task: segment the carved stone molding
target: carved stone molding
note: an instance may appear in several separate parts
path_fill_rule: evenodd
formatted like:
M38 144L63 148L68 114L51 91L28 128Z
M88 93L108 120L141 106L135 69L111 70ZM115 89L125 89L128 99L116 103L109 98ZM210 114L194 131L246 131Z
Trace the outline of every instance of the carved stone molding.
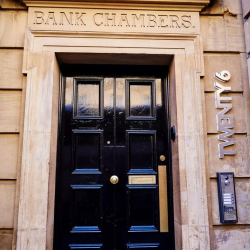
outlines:
M109 64L113 57L119 60L127 58L131 64L131 58L139 59L142 54L150 61L163 58L169 66L170 95L172 122L177 128L177 138L173 145L173 170L176 250L188 250L192 249L209 250L210 246L207 188L207 180L205 158L205 141L206 131L204 125L205 116L203 86L200 82L200 78L204 73L203 50L199 28L192 33L184 32L178 34L174 32L166 34L151 31L133 34L129 31L119 32L118 28L109 32L93 31L58 30L54 29L46 30L44 26L38 27L34 24L32 12L34 8L30 8L29 12L30 18L28 23L29 27L26 33L26 37L23 67L23 73L27 75L27 87L24 124L24 134L22 160L21 186L18 221L17 249L37 250L52 250L53 238L55 178L58 111L59 78L60 72L58 63L77 63L92 62L96 59L101 60L109 55ZM199 21L195 21L195 27L199 27Z
M85 9L45 8L38 8L30 7L29 12L28 26L34 30L40 30L49 31L54 30L84 32L98 33L102 32L130 34L134 34L138 35L151 33L157 36L160 34L181 34L190 35L199 34L200 29L199 22L199 14L194 12L166 11L138 10L132 10L122 9L118 10L92 9Z
M80 8L92 8L96 6L101 4L103 8L110 8L117 9L122 8L126 6L126 9L154 9L163 10L196 11L200 11L207 6L210 2L210 0L151 0L126 0L120 1L110 0L106 1L98 0L89 1L79 0L70 1L62 0L64 1L54 0L19 0L24 3L29 7L57 7Z

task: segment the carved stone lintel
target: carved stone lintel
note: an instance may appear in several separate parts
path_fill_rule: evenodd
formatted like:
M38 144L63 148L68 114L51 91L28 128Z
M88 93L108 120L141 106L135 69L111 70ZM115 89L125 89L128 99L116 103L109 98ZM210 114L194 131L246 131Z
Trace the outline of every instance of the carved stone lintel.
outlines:
M165 11L135 10L124 10L88 9L78 8L80 9L50 8L35 8L31 7L29 10L29 16L28 27L41 30L62 30L82 32L93 32L103 31L107 32L142 33L160 33L164 34L169 33L184 33L195 34L199 32L199 17L198 13Z
M118 3L116 0L108 0L110 1L98 0L87 1L81 0L64 1L54 0L51 1L47 0L19 0L25 4L29 7L66 7L70 8L70 7L74 8L99 5L101 4L102 8L110 8L111 6L114 8L121 8L126 5L126 7L133 9L144 7L149 8L171 10L177 10L181 11L185 10L194 11L200 11L206 7L207 7L211 0L125 0Z

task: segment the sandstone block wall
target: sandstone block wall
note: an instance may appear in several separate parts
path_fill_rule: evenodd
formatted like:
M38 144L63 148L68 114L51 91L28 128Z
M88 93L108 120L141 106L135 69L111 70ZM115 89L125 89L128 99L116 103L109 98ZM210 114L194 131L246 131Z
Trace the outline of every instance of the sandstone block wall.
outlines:
M231 249L235 250L250 249L250 156L249 145L250 147L250 104L249 89L248 68L250 64L250 58L247 62L247 54L250 48L250 26L248 26L248 19L244 22L243 18L246 18L250 12L250 0L243 0L243 9L241 0L215 0L213 4L201 13L201 29L203 38L205 71L205 76L203 80L205 90L206 110L207 142L207 159L208 171L210 178L210 201L211 203L210 216L212 227L211 241L215 250L226 250ZM232 87L232 92L225 95L232 96L232 102L233 108L229 113L234 115L234 125L236 144L227 149L235 149L237 152L235 156L225 156L223 160L218 158L218 133L216 125L216 115L221 109L215 109L215 94L214 81L215 83L214 73L228 70L231 74L231 78L227 85ZM217 187L216 172L229 172L234 171L236 179L236 196L238 212L238 223L234 224L221 224L219 216L218 194ZM246 36L246 44L244 36L244 29L249 30Z
M201 28L203 40L205 71L205 76L202 80L205 89L207 138L207 172L210 178L210 184L208 191L210 202L210 219L212 228L211 249L220 250L226 250L231 249L235 250L250 249L250 124L250 109L249 80L248 71L250 72L250 0L215 0L213 4L201 13ZM25 32L27 25L27 9L17 0L0 0L0 123L0 250L16 249L16 231L19 196L20 169L22 145L22 136L25 95L26 77L22 75L23 52ZM237 150L236 156L227 156L223 159L218 158L218 134L215 115L220 111L215 108L214 95L214 72L219 72L226 69L230 71L232 76L229 83L233 91L227 95L232 96L233 108L230 112L234 115L236 144L232 148ZM216 172L224 172L226 171L234 171L236 179L236 191L239 222L237 224L221 225L219 218L219 213L216 177Z
M248 0L242 0L243 15L244 21L245 40L246 46L247 60L248 68L248 72L250 72L250 1ZM250 73L249 75L249 82L250 80Z
M0 250L9 250L13 248L15 250L17 214L19 191L19 177L21 158L22 133L23 123L24 104L25 84L26 80L22 73L23 52L25 32L27 25L27 10L25 6L21 5L18 0L0 0Z

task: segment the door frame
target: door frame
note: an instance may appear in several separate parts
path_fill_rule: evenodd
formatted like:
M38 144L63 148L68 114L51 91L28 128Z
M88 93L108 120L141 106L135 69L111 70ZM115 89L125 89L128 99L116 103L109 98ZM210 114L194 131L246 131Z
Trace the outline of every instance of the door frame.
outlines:
M137 58L137 64L145 60L152 61L152 57L157 61L169 65L169 90L171 122L177 129L176 139L172 144L174 218L175 244L175 249L210 249L210 228L208 208L208 179L206 163L206 140L204 88L200 79L204 74L204 63L201 37L200 33L194 34L165 35L161 34L136 34L138 35L116 33L112 34L108 33L95 33L52 31L44 31L28 28L26 35L26 41L23 65L23 73L27 75L27 84L24 123L23 145L17 235L17 249L35 250L33 249L52 250L53 244L54 209L55 195L55 180L57 148L58 114L58 104L60 83L60 62L70 63L74 62L83 63L93 56L98 55L98 61L113 60L114 56L127 58L127 64L131 63L131 58ZM123 38L118 43L116 38ZM94 41L94 46L89 45Z
M167 152L164 153L168 156L165 164L167 165L167 199L168 209L167 207L168 215L168 227L169 239L174 239L174 222L173 199L173 189L172 166L171 138L171 119L170 115L169 94L169 69L165 67L161 70L167 69L165 73L164 71L165 77L161 79L164 81L162 91L163 99L163 105L165 105L164 109L166 113L165 115L166 119L165 124L167 131L167 143L166 141L167 148ZM60 81L59 96L58 119L58 129L57 152L56 181L57 184L60 180L60 169L57 167L61 165L61 158L60 156L62 144L62 119L63 105L65 96L65 92L66 80L67 76L63 76L60 69ZM55 202L59 201L60 194L57 190L57 187L55 187ZM58 233L56 233L60 230L54 228L54 242L56 242ZM90 80L97 79L102 81L102 85L104 83L102 78L93 76L94 77L90 77ZM175 243L173 240L169 249L175 250ZM59 216L55 216L54 225L56 224L58 225ZM88 79L88 77L83 77L76 75L75 79ZM55 206L55 213L59 212L61 206ZM126 68L126 65L122 65L122 67ZM69 77L74 77L71 73ZM132 81L137 81L135 77ZM84 67L84 63L80 65ZM119 61L118 57L116 61ZM151 81L150 79L145 81ZM73 102L73 107L75 104ZM160 217L160 211L159 214ZM173 218L170 217L173 216Z

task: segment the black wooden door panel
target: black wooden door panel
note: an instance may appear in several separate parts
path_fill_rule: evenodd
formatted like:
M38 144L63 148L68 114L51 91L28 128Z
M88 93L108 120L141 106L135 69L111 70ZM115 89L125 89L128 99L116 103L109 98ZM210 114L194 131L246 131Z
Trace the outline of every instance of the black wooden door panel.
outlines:
M102 195L101 193L102 189L102 185L71 185L71 192L70 219L71 233L101 232L102 228Z
M68 249L72 250L75 249L81 249L90 250L97 249L102 250L103 248L102 249L102 244L70 244Z
M128 155L127 155L129 166L129 174L137 173L138 174L156 174L156 131L154 130L130 130L125 132L127 132L127 145Z
M72 133L72 174L101 174L102 170L102 159L103 137L103 130L73 130Z
M61 115L61 132L57 176L56 205L55 216L56 220L54 248L59 250L70 249L97 249L108 250L145 249L163 250L170 249L169 233L160 231L159 193L158 178L158 165L168 164L159 160L160 155L167 155L166 111L164 104L164 78L152 75L139 78L137 74L121 73L113 77L98 74L98 70L95 74L88 72L82 73L80 77L69 76L63 78L64 86L63 104ZM115 174L119 179L118 184L111 184L110 179Z
M143 250L158 250L159 248L159 244L128 244L128 248L126 249Z
M128 232L158 232L158 212L157 199L158 201L157 192L157 185L127 185L128 190L127 193L127 200L128 206L127 213L128 229L127 227Z

